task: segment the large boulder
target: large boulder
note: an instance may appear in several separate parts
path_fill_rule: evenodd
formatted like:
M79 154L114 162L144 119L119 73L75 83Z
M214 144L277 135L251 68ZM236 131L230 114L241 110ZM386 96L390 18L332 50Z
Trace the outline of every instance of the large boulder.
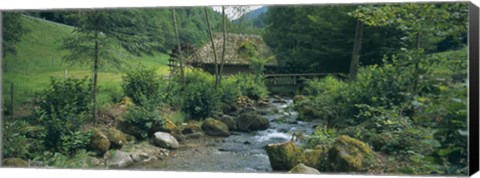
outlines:
M152 125L151 133L154 133L159 131L162 132L168 132L170 133L176 130L177 129L176 124L172 121L170 119L166 118L163 123L157 122Z
M171 134L164 132L156 132L154 135L153 140L154 144L160 147L170 149L175 149L179 147L179 144L175 138Z
M108 138L105 133L98 129L94 129L93 132L91 139L89 143L89 148L93 151L97 153L98 155L103 156L110 148L111 144Z
M7 158L3 160L2 165L2 166L7 167L28 167L28 162L22 159L18 158Z
M130 154L122 151L117 150L119 151L112 151L107 154L107 156L106 163L109 168L124 168L129 166L133 164L134 162L134 161L130 156Z
M270 125L269 120L259 115L255 112L245 112L241 114L240 115L237 119L237 129L240 131L244 131L248 132L248 131L267 130Z
M116 128L124 133L131 135L137 138L142 138L142 134L144 131L139 127L129 123L121 119L117 121L117 123Z
M271 166L273 170L283 170L287 171L291 169L297 165L301 160L302 154L302 150L291 141L287 142L278 144L270 144L265 147Z
M329 148L326 146L320 146L320 145L312 149L308 149L304 150L302 157L302 163L303 163L308 166L312 167L318 170L324 171L328 171L328 152Z
M124 146L127 142L127 139L125 134L122 132L114 128L110 128L109 130L108 128L107 135L109 141L110 141L112 149L113 148L115 148L119 149Z
M317 169L310 167L307 166L301 163L300 163L289 171L288 172L288 173L303 174L320 174L320 173Z
M226 124L229 130L235 130L237 129L237 125L236 120L233 116L225 115L224 115L220 118L220 122L221 121Z
M370 147L365 143L345 135L342 135L337 138L328 152L328 159L331 163L331 169L334 171L348 172L355 171L365 171L367 167L369 162L373 161L374 153Z
M221 122L221 121L210 118L208 118L202 123L201 127L203 130L207 135L216 136L229 136L230 134L228 127L225 123Z

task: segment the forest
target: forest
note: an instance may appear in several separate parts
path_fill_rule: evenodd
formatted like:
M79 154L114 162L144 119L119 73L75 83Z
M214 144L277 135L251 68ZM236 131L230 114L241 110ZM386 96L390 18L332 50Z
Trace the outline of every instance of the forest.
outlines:
M244 6L57 10L2 12L2 131L1 165L7 167L107 169L227 172L264 172L314 174L331 173L346 173L384 175L468 175L467 129L468 73L467 43L468 21L468 2L429 3L262 6L254 9Z

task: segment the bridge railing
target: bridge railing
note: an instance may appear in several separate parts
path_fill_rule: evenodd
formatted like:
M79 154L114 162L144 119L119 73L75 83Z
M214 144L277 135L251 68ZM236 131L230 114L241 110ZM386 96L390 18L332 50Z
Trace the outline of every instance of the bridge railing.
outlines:
M325 77L329 75L331 75L340 79L344 77L344 73L295 73L293 74L265 74L264 76L267 82L267 85L294 85L303 84L306 79L316 78ZM282 83L278 81L282 80L285 81L285 79L289 80L292 82Z

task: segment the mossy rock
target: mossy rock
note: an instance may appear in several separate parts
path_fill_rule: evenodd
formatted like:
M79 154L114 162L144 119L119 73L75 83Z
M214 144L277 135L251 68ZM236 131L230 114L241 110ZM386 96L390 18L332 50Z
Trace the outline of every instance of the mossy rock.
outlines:
M321 113L316 109L313 107L309 105L302 105L297 107L298 116L298 120L309 121L315 119L317 119L321 117Z
M127 142L127 140L126 135L122 132L114 128L109 128L107 132L107 136L109 141L110 141L111 145L112 148L116 148L119 149L124 146Z
M207 135L216 136L229 136L230 134L228 127L225 123L221 122L221 121L210 118L207 118L202 124L201 128Z
M120 102L119 104L121 108L127 108L135 105L133 101L130 97L123 97Z
M300 148L291 141L287 142L278 144L270 144L265 147L271 166L273 170L283 170L287 171L291 169L301 162L302 156L302 152L301 148Z
M307 149L303 152L302 159L302 163L310 167L312 167L318 170L324 171L328 171L328 148L323 146L317 146L316 148L312 149Z
M247 112L245 112L240 115L237 119L237 129L240 131L247 131L245 132L251 131L266 130L270 126L270 122L265 118L259 115L255 112L251 111Z
M227 115L223 115L219 120L226 124L228 126L229 130L235 130L237 129L237 125L236 120L234 117Z
M316 169L305 165L301 163L300 163L289 171L288 172L288 173L303 174L320 174L320 172Z
M170 133L176 130L177 128L176 124L174 122L167 118L165 118L163 123L157 122L154 123L150 132L150 133L154 133L159 131L162 132L166 132Z
M103 156L110 148L111 144L108 138L105 133L104 133L99 129L94 129L93 132L89 145L89 148L93 151L97 153L98 155Z
M22 159L18 158L7 158L3 160L2 165L2 166L7 167L28 167L28 162Z
M127 122L123 120L118 120L116 128L124 133L129 134L137 138L142 138L142 136L143 130L141 128Z
M328 153L328 158L331 164L332 171L346 172L359 171L366 171L368 164L372 162L374 158L374 153L372 149L367 144L363 142L345 135L341 135L337 139L333 144Z

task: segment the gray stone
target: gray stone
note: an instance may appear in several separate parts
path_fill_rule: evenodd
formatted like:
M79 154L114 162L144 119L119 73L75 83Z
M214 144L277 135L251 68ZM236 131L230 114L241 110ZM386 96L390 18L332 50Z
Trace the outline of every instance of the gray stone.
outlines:
M137 152L135 153L131 153L130 155L134 162L147 162L153 160L154 160L158 159L154 156L148 155L147 153L141 152Z
M175 138L171 134L164 132L156 132L154 135L153 140L155 144L156 145L163 148L171 149L175 149L179 147L179 144Z
M116 151L110 155L109 155L106 161L108 167L111 168L124 168L129 166L133 164L134 162L132 158L131 159L130 154L122 151Z
M238 129L236 127L237 122L236 124L236 119L232 116L227 115L223 115L220 119L220 121L221 121L227 125L229 130L234 130Z

